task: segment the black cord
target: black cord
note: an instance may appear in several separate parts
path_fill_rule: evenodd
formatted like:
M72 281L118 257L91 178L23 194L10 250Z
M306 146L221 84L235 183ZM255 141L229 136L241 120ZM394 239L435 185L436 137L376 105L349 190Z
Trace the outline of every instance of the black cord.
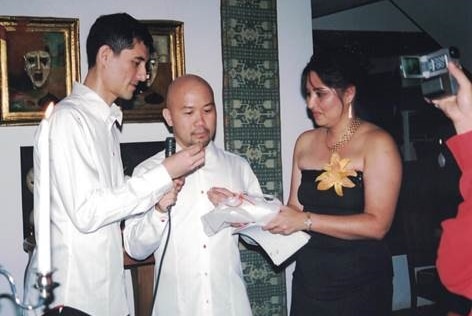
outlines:
M166 241L162 252L159 264L158 272L156 278L154 288L152 303L150 311L150 316L152 316L153 311L155 304L157 293L160 277L163 261L166 251L170 237L171 227L171 206L169 206L167 210L168 216L168 228Z

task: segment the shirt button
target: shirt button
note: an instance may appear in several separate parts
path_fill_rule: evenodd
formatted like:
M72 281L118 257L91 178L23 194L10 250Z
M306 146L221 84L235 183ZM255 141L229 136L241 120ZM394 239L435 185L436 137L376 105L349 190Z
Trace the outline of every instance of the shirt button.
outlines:
M204 194L204 191L202 190L199 192L202 194Z
M203 244L203 248L206 249L206 244Z

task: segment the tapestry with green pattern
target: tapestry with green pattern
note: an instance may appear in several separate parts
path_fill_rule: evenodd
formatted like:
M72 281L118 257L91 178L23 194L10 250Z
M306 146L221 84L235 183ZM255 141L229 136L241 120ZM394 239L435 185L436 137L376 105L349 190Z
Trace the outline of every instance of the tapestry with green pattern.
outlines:
M261 184L264 193L273 194L283 201L280 130L280 110L276 0L221 0L222 45L223 59L223 101L225 148L248 159ZM241 245L241 255L244 275L254 316L282 316L287 315L285 279L284 270L276 267L256 248L248 248Z

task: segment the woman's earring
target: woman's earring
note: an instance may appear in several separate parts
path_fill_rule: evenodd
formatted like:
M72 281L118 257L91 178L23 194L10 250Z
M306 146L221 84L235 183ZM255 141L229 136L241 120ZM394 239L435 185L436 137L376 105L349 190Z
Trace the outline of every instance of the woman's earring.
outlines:
M353 115L352 114L352 102L349 103L348 114L348 118L351 119L352 119Z

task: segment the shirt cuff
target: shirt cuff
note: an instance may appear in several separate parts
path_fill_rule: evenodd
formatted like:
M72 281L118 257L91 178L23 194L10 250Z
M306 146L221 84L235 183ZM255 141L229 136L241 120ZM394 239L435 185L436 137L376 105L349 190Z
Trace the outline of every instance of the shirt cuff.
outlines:
M172 187L172 179L164 166L161 164L156 167L150 170L144 174L142 176L152 190L151 192L153 200L158 201L162 196L162 195L169 191Z

